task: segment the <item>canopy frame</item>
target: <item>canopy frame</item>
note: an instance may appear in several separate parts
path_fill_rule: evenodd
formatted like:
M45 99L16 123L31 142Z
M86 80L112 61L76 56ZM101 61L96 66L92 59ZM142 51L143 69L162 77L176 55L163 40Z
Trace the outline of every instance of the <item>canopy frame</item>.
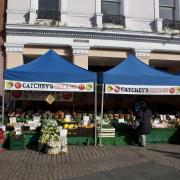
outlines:
M52 50L49 50L48 52L29 63L10 69L5 70L4 73L4 81L3 79L4 85L3 89L2 110L2 126L4 123L4 119L5 89L6 91L5 85L5 81L8 80L12 81L29 82L44 82L51 83L49 82L56 83L93 83L94 85L94 95L95 93L94 102L95 106L94 108L94 112L95 132L94 137L96 138L97 132L96 134L97 121L96 123L97 109L97 78L96 74L69 62L60 56ZM95 146L97 145L97 141L95 138ZM41 67L41 71L39 71L39 67ZM69 68L70 72L67 72ZM18 90L22 90L20 89L15 89ZM42 65L44 65L43 69ZM67 67L67 71L65 70ZM16 90L14 89L12 88L12 90Z

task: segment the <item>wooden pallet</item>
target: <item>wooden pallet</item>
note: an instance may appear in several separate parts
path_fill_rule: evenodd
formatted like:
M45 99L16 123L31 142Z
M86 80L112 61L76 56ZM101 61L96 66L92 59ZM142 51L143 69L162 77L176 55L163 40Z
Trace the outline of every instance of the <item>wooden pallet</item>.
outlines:
M101 137L115 137L115 128L102 128ZM100 137L100 130L98 127L98 137Z
M112 134L108 133L110 134L105 133L107 134L101 134L101 137L115 137L115 134L111 133ZM98 134L98 137L100 137L100 134Z

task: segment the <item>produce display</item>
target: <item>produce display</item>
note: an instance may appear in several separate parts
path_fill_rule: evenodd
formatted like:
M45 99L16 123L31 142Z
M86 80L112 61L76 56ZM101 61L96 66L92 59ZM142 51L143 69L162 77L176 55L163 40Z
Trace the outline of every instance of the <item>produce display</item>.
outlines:
M121 127L133 128L132 127L135 122L136 116L131 112L128 114L116 113L109 111L111 112L105 113L104 113L102 121L102 127L105 128L114 127L116 130L116 132L120 130L122 130L123 129L118 127L122 126ZM167 115L157 114L155 116L154 114L151 120L151 123L153 128L176 128L180 126L180 114L173 115L165 114ZM99 118L99 123L97 124L100 124L100 120Z
M155 128L176 128L180 126L180 115L178 112L176 115L162 114L158 114L154 115L153 119L152 120L152 127Z
M52 119L45 119L47 120L43 120L41 131L41 135L39 139L39 142L46 145L46 150L47 154L59 154L61 150L61 138L60 134L62 129L62 126L59 126L56 120Z
M42 124L41 133L40 139L39 141L44 144L46 143L53 142L60 142L60 131L62 130L62 126L58 126L58 124L56 120L50 119L46 119L48 120L44 120Z
M8 114L8 122L6 125L6 129L7 133L13 134L16 136L18 136L26 134L32 134L36 133L39 138L37 141L42 145L46 145L46 152L49 154L67 153L67 136L94 136L94 129L93 114L75 112L70 114L67 110L65 111L60 110L56 112L45 111L45 112L38 113L34 113L30 110L26 112L13 112ZM62 130L66 130L66 135L61 135Z
M8 132L15 131L16 135L20 135L21 134L25 131L36 131L40 126L41 128L41 115L37 114L31 114L30 116L30 112L28 113L17 113L13 112L8 115L9 116L8 120L9 119L7 124L6 125L6 129Z
M46 146L45 152L50 154L68 153L67 142L67 137L71 136L76 137L94 137L95 133L94 115L92 113L76 112L70 112L67 110L61 110L54 112L47 111L39 113L34 113L30 110L26 112L15 112L9 113L8 117L9 121L6 125L6 132L12 133L16 136L31 134L35 133L38 134L37 139L38 143ZM100 113L97 117L97 137L100 137L100 126L102 122L101 137L115 137L133 129L133 125L136 118L132 111L128 111L128 113L117 112L109 111L108 113L104 113L102 121L101 121ZM175 128L180 126L180 115L157 114L153 116L151 122L153 128Z
M121 112L121 114L110 112L109 113L105 113L103 114L102 125L105 125L112 126L116 123L122 123L132 125L132 124L135 119L135 115L134 117L133 113L127 114L122 114Z
M37 113L33 114L31 110L30 111L24 112L18 113L20 112L13 112L8 114L9 119L9 123L7 125L11 124L11 120L10 119L11 117L15 117L16 118L16 122L26 122L34 120L34 118L39 117L40 117L40 120L47 119L49 119L47 118L58 120L56 121L63 124L65 123L82 123L83 117L84 116L89 116L89 122L93 121L93 114L83 113L77 113L75 112L71 114L67 111L67 112L60 111L54 112L46 111L42 113ZM77 128L77 126L69 126L71 130L71 128ZM79 126L81 124L77 125ZM82 124L81 128L83 126Z

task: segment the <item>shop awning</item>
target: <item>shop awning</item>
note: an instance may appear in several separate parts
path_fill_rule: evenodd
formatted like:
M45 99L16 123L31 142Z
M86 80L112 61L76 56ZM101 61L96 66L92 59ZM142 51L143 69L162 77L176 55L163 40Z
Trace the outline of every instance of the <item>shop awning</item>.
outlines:
M101 78L100 79L102 84L115 84L134 85L142 85L161 86L180 86L180 77L177 76L166 72L161 71L151 67L132 55L129 55L127 59L126 59L121 63L117 66L103 73Z
M69 62L60 56L52 50L49 50L47 53L39 57L33 61L29 63L13 68L5 70L4 75L4 80L20 81L27 82L42 82L61 83L67 82L70 83L77 83L96 82L97 78L96 73L92 72L77 66Z

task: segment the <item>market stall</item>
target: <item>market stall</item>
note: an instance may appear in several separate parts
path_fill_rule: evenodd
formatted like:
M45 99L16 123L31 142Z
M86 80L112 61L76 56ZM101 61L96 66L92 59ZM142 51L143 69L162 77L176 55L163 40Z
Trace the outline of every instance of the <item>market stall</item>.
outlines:
M22 125L27 126L33 129L39 126L43 126L44 130L43 131L45 135L47 130L49 126L54 132L54 134L60 132L59 125L66 130L69 125L71 130L78 129L80 123L81 125L80 129L87 128L86 126L95 130L93 132L93 138L95 146L96 144L96 125L97 103L97 99L96 82L97 80L96 73L88 71L69 62L61 57L52 50L50 50L46 53L35 60L31 62L21 66L10 69L5 70L4 75L4 91L21 91L26 92L31 91L41 92L39 91L48 92L52 92L52 94L47 95L46 100L49 104L53 103L57 98L53 92L90 92L90 93L94 92L94 104L93 125L86 121L88 117L85 117L83 122L77 122L73 121L72 115L60 111L51 113L52 112L45 112L42 114L33 114L33 120L27 122L28 114L23 115L18 113L19 125L17 121L17 116L11 114L11 118L9 123L15 124L17 129L16 134L18 134L18 130L20 131L19 133L22 134L18 127ZM42 118L46 120L49 118L53 120L57 119L63 124L58 124L54 121L50 122L43 121L43 125L41 122ZM4 92L3 95L2 118L2 126L4 123ZM56 139L58 139L60 135L56 135ZM24 116L27 116L24 123ZM84 121L84 126L82 124Z
M125 142L125 137L127 142L131 140L131 135L129 135L130 130L128 124L131 124L134 118L133 112L129 112L129 114L116 114L112 115L111 113L107 114L103 114L104 102L104 93L108 94L127 95L131 94L132 95L180 95L180 77L155 69L147 65L135 57L131 55L117 66L113 68L108 71L104 72L100 78L100 80L103 85L102 92L101 115L101 121L99 129L99 140L101 145L107 138L112 138L111 139L111 143L115 138L117 143L121 141ZM103 128L104 127L109 125L112 126L114 120L118 126L123 124L123 129L121 126L120 131L126 133L128 132L128 135L118 136L115 128ZM159 123L154 122L154 128L159 128L158 123L165 128L172 126L168 124L168 119L160 119ZM176 117L177 123L179 123L179 117ZM106 131L109 131L108 137ZM152 142L152 138L148 140ZM151 133L156 130L153 129ZM149 138L153 136L152 133Z

